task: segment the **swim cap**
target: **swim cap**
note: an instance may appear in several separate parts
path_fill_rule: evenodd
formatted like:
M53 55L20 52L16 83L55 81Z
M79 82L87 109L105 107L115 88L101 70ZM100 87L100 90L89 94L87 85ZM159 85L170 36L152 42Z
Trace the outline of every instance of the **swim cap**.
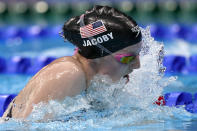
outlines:
M110 54L111 53L107 52L98 46L99 45L105 48L112 53L113 53L120 50L124 48L135 44L141 41L142 37L141 32L136 22L130 17L114 8L106 6L100 6L96 5L91 9L87 11L83 14L81 16L77 16L72 18L66 22L65 23L63 27L63 37L72 43L79 48L79 53L83 56L88 59L93 59L101 57L103 57Z

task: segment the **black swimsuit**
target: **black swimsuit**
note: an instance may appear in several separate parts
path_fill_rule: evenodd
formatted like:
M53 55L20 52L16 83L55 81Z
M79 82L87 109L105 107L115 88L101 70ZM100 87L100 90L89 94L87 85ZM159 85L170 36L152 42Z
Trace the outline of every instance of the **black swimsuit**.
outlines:
M15 99L13 99L11 107L7 107L10 108L7 110L9 110L6 116L6 118L12 118L12 110L14 105ZM8 120L10 119L5 119ZM11 103L10 102L10 104L11 104Z

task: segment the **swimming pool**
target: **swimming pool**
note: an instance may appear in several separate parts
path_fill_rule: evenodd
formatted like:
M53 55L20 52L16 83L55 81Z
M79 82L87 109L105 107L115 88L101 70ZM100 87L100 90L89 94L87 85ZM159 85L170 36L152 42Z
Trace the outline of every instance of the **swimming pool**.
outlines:
M144 47L141 54L142 67L130 74L130 82L125 86L123 86L124 79L117 83L112 84L108 78L104 76L99 76L95 78L90 89L86 92L73 98L66 98L63 102L51 101L48 105L40 104L35 107L33 113L26 121L12 120L0 124L0 128L4 130L23 130L27 129L34 130L154 130L193 130L197 129L197 115L188 112L182 107L178 108L172 107L159 106L152 104L158 97L164 93L178 91L186 91L192 93L197 92L197 79L195 74L170 74L163 76L163 74L157 71L163 67L158 64L159 52L162 48L162 44L159 44L152 39L148 31L144 31L146 45ZM66 55L72 55L74 47L69 45L65 45L61 39L51 38L47 39L34 41L23 41L26 45L15 44L1 45L0 46L1 55L8 59L14 55L29 57L51 56L60 57ZM31 77L33 75L25 74L1 74L0 77L1 84L0 86L2 94L17 94L25 85ZM180 53L184 56L189 56L195 53L195 45L191 45L184 41L179 40L175 45L166 45L166 54L176 54ZM50 119L47 121L42 121L42 116L46 113L54 113L54 119ZM179 76L177 80L176 79L175 75Z

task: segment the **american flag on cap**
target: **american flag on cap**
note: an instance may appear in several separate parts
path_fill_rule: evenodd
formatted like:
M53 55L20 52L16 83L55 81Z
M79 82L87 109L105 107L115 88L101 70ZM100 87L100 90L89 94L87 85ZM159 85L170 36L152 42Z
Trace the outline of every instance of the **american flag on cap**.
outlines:
M92 37L96 35L100 34L108 30L106 28L105 26L101 20L99 20L95 22L82 27L80 27L80 30L81 38L87 38Z

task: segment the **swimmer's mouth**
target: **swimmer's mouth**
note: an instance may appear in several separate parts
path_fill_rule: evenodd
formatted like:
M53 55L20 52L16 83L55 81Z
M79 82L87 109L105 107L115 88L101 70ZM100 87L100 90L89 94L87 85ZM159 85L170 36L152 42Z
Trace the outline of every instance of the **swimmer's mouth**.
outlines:
M129 75L128 74L122 77L127 79L127 81L126 83L130 82L129 81Z

